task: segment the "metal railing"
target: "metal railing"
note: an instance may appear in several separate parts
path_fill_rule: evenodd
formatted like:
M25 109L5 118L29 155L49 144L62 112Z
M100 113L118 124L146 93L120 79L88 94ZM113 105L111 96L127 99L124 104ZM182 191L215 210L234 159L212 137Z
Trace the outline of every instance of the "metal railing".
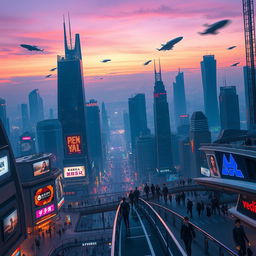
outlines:
M187 255L182 247L179 243L170 229L162 218L152 206L147 202L144 199L140 198L139 201L138 207L139 205L139 207L148 219L149 221L155 229L160 240L163 248L166 254L165 255L185 256Z
M218 240L205 231L199 227L192 223L191 224L194 228L196 235L196 236L195 240L197 244L202 250L204 254L204 255L215 256L231 256L229 255L235 256L239 256L235 252L230 249ZM179 229L181 225L184 217L174 211L156 203L152 202L150 202L150 206L151 205L156 209L160 216L162 216L165 221L168 225L169 226L176 228L178 225ZM201 238L203 242L203 243L197 242Z

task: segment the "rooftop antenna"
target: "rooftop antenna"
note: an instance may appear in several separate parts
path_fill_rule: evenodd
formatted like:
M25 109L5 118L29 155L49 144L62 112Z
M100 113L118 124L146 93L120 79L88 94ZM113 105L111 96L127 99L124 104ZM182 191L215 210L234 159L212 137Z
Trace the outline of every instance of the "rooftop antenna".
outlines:
M69 26L69 30L70 42L70 46L72 50L72 44L71 31L70 18L69 13L68 11L68 16Z
M160 57L159 60L159 76L161 81L162 81L162 77L161 70Z
M67 42L66 29L65 21L65 17L63 14L63 21L64 35L64 40L65 52L67 52L68 48Z

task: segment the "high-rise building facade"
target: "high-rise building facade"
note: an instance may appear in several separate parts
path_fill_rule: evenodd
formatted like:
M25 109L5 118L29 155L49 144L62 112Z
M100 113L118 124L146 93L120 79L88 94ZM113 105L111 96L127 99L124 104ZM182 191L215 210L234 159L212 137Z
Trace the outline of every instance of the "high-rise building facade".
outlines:
M217 96L217 78L216 65L216 61L214 57L214 55L207 55L203 56L203 61L201 61L201 71L203 87L204 97L204 103L205 113L208 119L210 129L215 129L220 126L219 125L219 112Z
M10 135L10 132L9 121L7 117L6 108L6 103L5 99L1 98L0 99L0 118L3 124L8 136Z
M227 86L223 87L220 87L219 103L220 107L220 113L221 129L240 129L240 120L239 105L239 101L238 96L236 92L236 87L234 86Z
M89 156L90 154L90 159L93 163L92 166L95 167L91 170L94 171L95 169L94 175L99 177L99 172L103 172L103 158L102 139L101 128L100 115L100 111L97 100L91 99L86 105L86 112L87 130L88 150Z
M83 77L82 55L81 51L79 34L75 34L75 44L73 48L71 37L69 46L67 40L65 22L64 23L64 37L65 57L58 56L57 62L58 78L58 119L62 126L63 135L64 157L63 163L64 167L64 183L66 184L73 185L77 183L86 185L88 178L88 161L87 144L86 129L85 106L84 86ZM81 190L86 191L83 187L79 186ZM64 189L68 189L66 185ZM73 187L78 188L78 186Z
M156 71L155 62L154 65L155 80L154 91L154 103L153 107L154 111L154 126L155 130L156 152L156 168L159 173L172 171L173 169L172 153L171 132L170 123L169 108L167 100L167 94L162 80L161 67L159 61L159 72Z
M40 95L38 89L35 89L29 93L29 100L30 118L31 126L36 127L37 122L41 121L44 119L44 115L43 100Z
M211 141L211 134L209 130L208 122L207 118L201 111L197 111L192 114L190 126L190 133L191 155L190 177L193 178L198 177L200 176L201 166L203 165L205 158L205 154L201 151L199 150L201 143L210 143Z
M131 136L130 127L129 114L127 112L123 112L123 120L125 137L126 145L126 149L129 153L131 149Z
M182 114L183 115L187 114L187 110L185 93L184 78L184 73L179 71L175 79L175 81L173 84L173 95L174 107L174 111L176 126L177 128L179 125L179 118Z
M129 113L130 128L132 152L135 153L135 145L136 139L140 136L144 135L149 134L149 131L147 127L146 107L145 94L138 94L128 99Z
M56 119L51 119L47 120L44 120L37 123L37 132L38 152L41 153L52 153L53 158L52 161L55 166L56 167L61 169L63 166L63 140L61 123Z
M30 131L29 120L28 105L26 104L21 104L21 110L22 124L22 128L23 132L25 132Z

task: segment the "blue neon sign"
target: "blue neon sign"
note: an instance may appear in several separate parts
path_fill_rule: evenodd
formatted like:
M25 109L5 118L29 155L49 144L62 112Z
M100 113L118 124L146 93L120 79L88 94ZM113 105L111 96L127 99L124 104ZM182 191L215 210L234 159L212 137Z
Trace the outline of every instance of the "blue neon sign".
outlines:
M236 162L232 155L233 154L229 154L229 162L225 154L223 154L223 158L222 173L224 175L230 176L234 176L240 178L244 178L244 176L242 172L238 167Z

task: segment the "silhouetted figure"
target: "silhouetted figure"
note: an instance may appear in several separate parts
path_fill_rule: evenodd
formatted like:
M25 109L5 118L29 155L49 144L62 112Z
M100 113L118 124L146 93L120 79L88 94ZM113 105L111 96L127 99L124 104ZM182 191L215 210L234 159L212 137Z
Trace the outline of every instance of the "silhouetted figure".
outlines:
M190 214L191 219L193 217L192 214L193 202L191 200L187 199L187 214Z
M201 213L202 207L200 202L197 202L197 206L196 207L198 214L199 218L201 215Z
M209 217L211 216L211 209L210 204L207 204L206 209L206 216Z
M147 182L144 187L144 191L146 195L147 200L149 196L150 187L149 189L149 186L147 184Z
M249 240L246 235L244 231L244 229L241 223L240 219L236 219L235 222L235 226L233 230L233 239L235 243L237 251L238 251L239 256L245 256L246 254L246 240L248 244L249 247L250 245L250 244Z
M180 196L180 200L181 199L184 206L185 206L185 200L186 196L184 192L182 192Z
M205 208L204 202L202 200L201 203L201 207L202 215L203 215Z
M132 210L133 210L134 202L135 197L133 191L131 190L129 194L129 198Z
M155 187L153 183L151 186L151 190L153 201L155 198Z
M188 217L184 217L184 219L183 223L181 227L180 237L184 242L186 251L188 256L190 256L192 255L192 251L191 247L192 241L195 237L195 232L193 226L189 223L189 219Z
M172 194L169 194L169 201L171 205L172 202Z
M167 184L163 184L163 188L162 191L165 203L166 205L167 203L168 189L166 185Z
M128 232L129 226L129 216L130 208L129 203L126 202L126 198L125 197L122 199L123 201L120 206L120 212L124 220L124 221L126 228L126 232Z
M156 186L156 194L158 202L159 202L160 198L161 191L159 190L161 190L159 186L157 184Z
M135 205L136 206L137 206L140 194L140 192L137 188L136 186L134 193Z

